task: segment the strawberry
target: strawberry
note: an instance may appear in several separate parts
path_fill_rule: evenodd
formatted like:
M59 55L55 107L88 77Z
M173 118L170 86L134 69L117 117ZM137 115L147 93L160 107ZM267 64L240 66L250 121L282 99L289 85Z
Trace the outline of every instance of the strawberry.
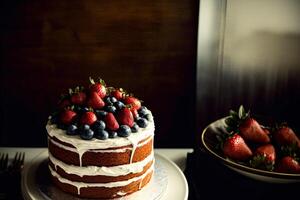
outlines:
M83 114L81 117L80 122L82 124L92 125L97 119L97 118L94 112L89 111L84 113Z
M67 109L68 110L64 110L60 115L60 120L63 124L68 125L72 123L76 117L77 115L74 111Z
M74 104L83 105L85 102L86 98L86 94L83 92L78 92L80 93L76 93L71 96L71 102Z
M89 76L90 82L91 83L89 87L91 93L92 92L96 92L100 97L100 98L104 98L106 95L106 86L105 82L101 79L99 78L98 82L96 82L90 77Z
M120 124L125 125L129 125L127 126L132 127L134 123L134 118L132 113L130 109L126 107L124 108L120 111L119 111L117 115L117 119L119 123Z
M124 97L125 93L125 91L121 88L117 88L119 89L114 89L111 93L111 95L117 99L118 100L122 99Z
M126 96L124 100L124 103L128 105L130 105L137 110L139 110L141 107L141 101L138 99L132 96Z
M227 130L230 132L232 131L239 132L242 137L247 141L249 141L257 143L270 143L269 132L265 130L267 129L263 129L259 123L253 118L250 117L250 113L248 112L246 113L243 106L240 106L238 113L234 111L230 110L230 115L225 121Z
M260 125L255 119L251 118L247 118L245 121L240 124L239 128L241 136L246 140L258 143L269 143L270 141L270 139L267 133L267 132L264 131Z
M82 105L85 103L86 99L86 95L84 91L83 92L84 88L82 87L76 87L74 90L70 89L69 88L69 93L71 96L71 98L70 99L73 104Z
M255 155L261 155L267 158L265 159L267 160L274 163L276 158L276 155L274 146L271 144L265 144L267 145L263 145L257 148L255 152Z
M136 119L139 117L138 111L134 108L133 107L130 109L135 120Z
M265 133L265 134L270 135L271 133L269 129L267 128L263 128L263 129Z
M275 171L285 173L298 173L296 174L300 173L300 166L298 162L293 158L289 156L286 156L282 158L279 162L276 169L275 170Z
M286 126L281 126L275 131L274 136L276 142L280 145L290 145L294 143L300 148L300 141L296 134L295 133L290 127Z
M62 99L58 104L60 105L58 105L60 109L63 109L71 105L71 104L70 100L65 98L66 99Z
M94 92L90 92L92 93L90 94L88 100L87 105L93 108L94 109L100 109L104 107L105 106L105 102L102 99L98 94L99 93Z
M114 113L107 113L105 117L104 118L105 124L106 122L106 128L107 126L108 130L115 131L118 129L119 129L119 125L114 115L112 114Z
M271 144L268 144L260 146L255 150L254 156L250 161L250 166L254 167L255 168L265 169L271 171L269 170L273 170L275 162L276 156L275 149L273 145Z
M251 150L245 142L243 138L238 134L234 134L232 137L228 137L225 141L223 145L223 152L226 157L236 160L243 161L249 159L253 154Z

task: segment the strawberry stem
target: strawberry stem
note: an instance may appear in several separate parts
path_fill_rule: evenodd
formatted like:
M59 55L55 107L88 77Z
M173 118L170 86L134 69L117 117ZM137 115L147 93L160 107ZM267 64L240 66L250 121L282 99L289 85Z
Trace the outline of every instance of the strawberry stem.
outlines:
M89 80L91 84L95 84L95 82L91 76L90 75Z

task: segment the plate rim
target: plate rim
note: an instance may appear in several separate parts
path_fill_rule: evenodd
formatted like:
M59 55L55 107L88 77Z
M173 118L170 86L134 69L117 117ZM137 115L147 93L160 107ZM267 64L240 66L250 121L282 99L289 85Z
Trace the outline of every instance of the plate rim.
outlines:
M177 173L179 173L180 177L182 180L184 184L184 188L185 192L184 199L182 200L187 200L188 198L189 193L189 189L186 177L185 176L181 169L171 160L165 156L159 153L155 152L155 155L159 155L157 156L163 159L171 165L172 165L172 166ZM169 179L168 178L168 187L170 183ZM165 199L165 197L161 198L164 199ZM167 189L168 190L169 186ZM165 195L167 192L164 194ZM168 174L168 171L167 172Z

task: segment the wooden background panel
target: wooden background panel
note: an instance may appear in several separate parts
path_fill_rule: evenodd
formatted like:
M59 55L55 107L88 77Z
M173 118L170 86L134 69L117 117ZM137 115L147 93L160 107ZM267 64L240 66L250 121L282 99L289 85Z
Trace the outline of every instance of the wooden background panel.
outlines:
M142 99L154 113L156 125L156 137L155 146L160 147L185 147L193 145L195 133L195 124L194 120L195 110L194 100L195 96L196 47L197 35L198 1L163 0L159 1L134 0L130 1L89 1L80 0L70 1L66 0L38 1L33 0L21 1L2 1L1 12L1 95L1 146L46 146L45 127L47 117L54 108L60 94L77 85L87 85L89 75L105 79L108 85L123 87Z

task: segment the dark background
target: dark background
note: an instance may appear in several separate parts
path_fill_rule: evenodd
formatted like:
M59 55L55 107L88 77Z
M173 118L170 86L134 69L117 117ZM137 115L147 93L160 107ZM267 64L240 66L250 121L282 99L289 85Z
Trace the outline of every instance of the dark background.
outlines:
M237 110L241 104L251 112L252 116L256 116L260 124L269 121L278 123L287 122L299 136L300 134L300 125L299 121L300 103L300 0L280 0L272 2L265 0L230 0L218 1L202 0L200 5L197 62L197 110L197 130L202 130L209 123L228 115L230 109ZM200 141L201 134L197 134Z
M271 5L266 1L215 1L203 0L199 9L199 0L165 0L157 1L135 0L126 1L78 0L63 0L41 1L35 0L3 0L0 6L0 40L1 50L0 65L1 75L0 146L47 146L45 126L48 116L54 109L61 93L66 92L68 88L88 84L88 77L101 77L111 86L122 87L141 99L154 114L156 126L155 147L192 147L199 145L200 132L211 122L227 115L230 109L237 109L242 104L254 114L271 117L280 122L287 121L299 135L300 91L300 47L300 36L297 10L300 6L299 1L294 0L277 2ZM269 12L270 18L263 18L264 14ZM238 34L247 30L248 34ZM273 21L277 25L272 28Z
M0 31L1 51L1 114L0 125L1 129L0 146L22 146L26 147L47 146L45 127L48 115L53 111L61 93L66 92L68 88L88 84L88 77L101 77L109 85L126 89L144 101L144 103L154 114L156 126L155 147L190 147L194 145L195 129L195 100L196 66L197 32L199 2L194 0L183 1L179 0L167 0L157 1L135 0L128 1L56 0L49 1L31 0L13 1L1 1Z

